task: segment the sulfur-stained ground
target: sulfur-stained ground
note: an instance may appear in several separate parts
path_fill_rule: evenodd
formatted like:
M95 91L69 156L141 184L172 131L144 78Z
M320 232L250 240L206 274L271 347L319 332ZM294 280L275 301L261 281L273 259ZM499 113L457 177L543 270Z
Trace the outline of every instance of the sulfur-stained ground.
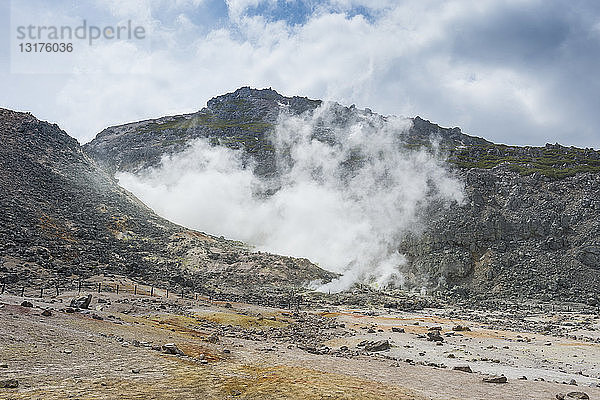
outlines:
M538 333L491 329L479 323L420 313L381 314L368 316L360 310L314 310L306 314L242 304L230 304L142 296L107 294L94 295L90 311L69 313L64 310L75 293L67 293L55 298L31 299L34 308L21 307L22 297L0 296L0 381L15 377L19 383L18 389L0 388L0 399L394 399L553 399L558 392L585 391L591 399L600 399L600 372L600 345L591 341L552 337ZM388 340L392 346L388 351L365 353L359 345L364 340ZM319 333L295 340L284 335L292 328L300 330L313 323ZM440 329L445 340L441 346L425 338L431 327ZM483 374L504 374L509 379L506 384L484 383ZM174 342L186 356L166 354L159 346ZM469 365L474 373L455 371L451 367ZM470 331L455 332L451 329L458 324L470 327ZM45 308L51 309L51 316L40 315ZM392 331L392 327L404 329L404 333ZM566 384L574 378L578 386Z

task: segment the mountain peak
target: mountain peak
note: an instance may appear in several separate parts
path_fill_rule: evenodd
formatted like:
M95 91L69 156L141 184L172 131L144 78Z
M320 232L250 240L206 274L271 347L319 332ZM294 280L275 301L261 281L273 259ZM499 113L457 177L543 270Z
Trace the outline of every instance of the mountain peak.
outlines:
M233 92L228 93L214 97L207 102L207 107L212 110L219 108L223 104L239 107L241 102L249 102L253 104L272 105L282 105L292 106L292 108L296 108L300 111L310 108L315 108L322 103L320 100L313 100L306 97L295 96L291 97L285 96L279 93L270 87L261 89L253 88L249 86L244 86L237 89Z

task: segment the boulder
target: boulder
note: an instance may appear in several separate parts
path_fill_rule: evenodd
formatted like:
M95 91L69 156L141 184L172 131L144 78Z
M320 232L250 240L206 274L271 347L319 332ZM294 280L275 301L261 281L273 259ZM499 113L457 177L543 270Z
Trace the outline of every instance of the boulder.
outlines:
M379 340L381 341L376 341L367 343L364 347L366 351L372 352L376 352L383 351L390 349L391 346L388 340Z
M77 299L72 299L71 304L70 302L70 307L75 308L84 309L88 309L92 299L92 295L90 294L86 297L81 297Z
M436 330L431 331L427 332L427 340L430 341L439 342L443 342L444 340L440 333L440 331Z
M162 346L162 350L167 354L178 355L185 355L185 353L181 350L173 343L167 343Z
M2 379L4 380L0 380L0 388L18 388L19 384L17 379Z
M569 392L568 394L567 392L566 398L567 400L570 399L589 400L591 398L584 392Z
M31 302L24 300L21 304L21 306L30 308L34 306L33 305Z
M576 400L574 399L581 400L590 400L589 395L588 395L584 392L570 392L566 394L567 395L560 393L555 396L559 400Z
M507 383L507 378L504 376L489 376L483 378L483 382L490 383L500 384Z
M467 365L464 365L460 366L456 366L452 369L454 370L468 373L472 373L471 367Z
M453 327L452 330L456 332L465 331L470 331L471 329L469 327L460 325L457 325Z

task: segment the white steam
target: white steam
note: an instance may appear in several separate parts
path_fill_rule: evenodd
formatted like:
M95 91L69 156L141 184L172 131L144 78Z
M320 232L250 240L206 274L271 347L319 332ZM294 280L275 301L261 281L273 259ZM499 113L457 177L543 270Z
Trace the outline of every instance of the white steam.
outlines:
M267 181L254 175L251 166L244 166L242 152L219 146L210 146L206 140L198 140L182 153L163 158L161 166L139 174L121 173L117 176L122 186L136 194L159 214L184 226L245 241L260 250L307 258L328 270L341 273L342 278L320 288L334 291L346 289L358 281L380 286L391 284L403 286L402 267L407 261L398 251L399 241L409 232L419 232L422 226L418 215L431 200L445 205L463 200L462 185L444 169L442 160L432 151L412 151L400 149L402 135L409 126L408 120L394 118L386 121L364 114L343 127L331 128L334 113L325 105L310 115L294 116L283 114L271 138L277 154L277 163L281 177ZM260 195L275 184L278 190L270 196ZM326 133L317 134L324 126L330 127Z

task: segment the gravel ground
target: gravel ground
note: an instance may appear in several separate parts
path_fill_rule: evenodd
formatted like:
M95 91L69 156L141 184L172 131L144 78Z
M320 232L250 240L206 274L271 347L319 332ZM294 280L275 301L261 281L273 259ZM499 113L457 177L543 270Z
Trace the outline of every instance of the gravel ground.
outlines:
M41 300L6 295L0 296L0 383L16 379L18 388L0 388L0 399L186 399L191 398L224 399L373 399L386 398L409 399L552 399L559 393L583 391L592 399L600 399L600 344L595 343L599 319L593 315L573 314L531 317L531 329L498 328L502 321L492 315L486 319L467 310L425 310L418 312L391 312L382 310L352 310L341 307L295 311L238 303L213 302L203 299L197 301L110 293L94 294L89 309L69 312L70 301L78 293L65 293L60 296ZM553 334L540 332L538 320L546 318L571 330ZM506 376L507 384L487 383L482 380L490 374ZM171 342L185 355L169 354ZM30 301L34 307L20 306L24 299ZM453 367L469 368L473 373L458 371ZM51 316L41 315L47 308Z

